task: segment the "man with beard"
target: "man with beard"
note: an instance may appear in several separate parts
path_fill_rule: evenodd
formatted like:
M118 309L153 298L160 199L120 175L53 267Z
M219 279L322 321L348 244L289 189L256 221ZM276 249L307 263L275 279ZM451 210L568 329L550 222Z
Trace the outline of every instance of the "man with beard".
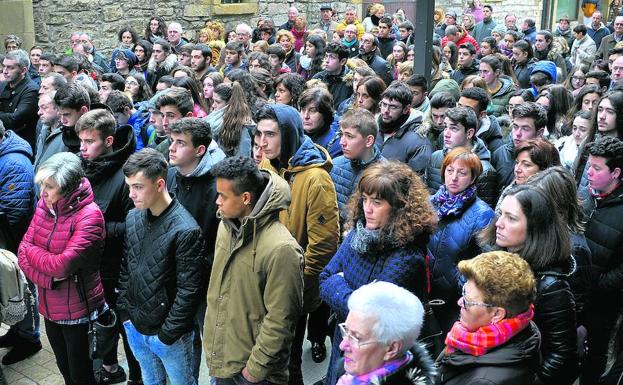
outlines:
M80 154L84 172L92 187L95 201L102 211L106 224L106 236L104 250L101 261L100 272L106 303L114 309L117 302L117 286L122 260L126 215L133 207L122 169L123 164L134 151L136 141L132 128L127 125L116 128L116 122L110 111L98 109L87 112L79 118L75 125L75 131L80 141ZM102 367L96 371L96 378L100 384L109 384L126 381L126 374L123 368L118 365L117 348L119 334L114 334L113 349L104 357ZM141 381L140 367L129 347L122 324L118 318L117 328L123 337L124 349L130 371L130 381Z
M191 52L191 60L190 64L191 68L195 71L197 79L203 84L203 82L207 74L214 71L214 68L210 65L212 58L212 53L211 49L207 46L202 44L196 44L193 48Z
M554 62L560 73L559 79L565 79L567 76L567 70L566 63L563 57L552 49L553 37L552 33L546 30L539 30L536 35L534 45L534 56L537 61L546 60Z
M390 68L387 63L387 61L378 55L378 40L372 33L364 33L361 40L359 48L359 53L358 57L367 63L369 67L373 69L378 76L382 78L386 85L392 83L392 76Z
M592 38L598 48L600 47L601 42L604 37L610 34L610 30L603 24L603 15L600 11L596 10L591 17L592 21L591 25L587 25L587 31L588 35Z
M68 150L64 143L63 144L59 112L53 97L54 92L41 94L39 97L38 106L39 124L41 125L37 142L34 166L36 171L39 165L55 153L64 152Z
M409 87L405 83L397 82L392 84L383 92L380 107L380 114L378 121L380 131L376 138L376 144L381 150L382 156L390 160L396 160L406 163L415 171L423 175L432 153L432 148L429 140L415 131L422 124L422 112L411 109L412 93Z

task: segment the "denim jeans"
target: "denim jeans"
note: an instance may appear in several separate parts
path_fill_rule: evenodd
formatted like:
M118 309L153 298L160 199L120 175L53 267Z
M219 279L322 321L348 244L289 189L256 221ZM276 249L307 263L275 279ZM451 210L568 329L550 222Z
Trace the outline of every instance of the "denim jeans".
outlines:
M17 336L30 342L35 342L39 341L40 335L40 319L38 309L38 304L37 289L34 283L29 280L27 280L29 288L33 296L33 306L28 306L26 314L23 320L10 327L10 332L15 333Z
M186 333L171 345L167 345L161 342L157 335L144 335L138 332L129 320L123 323L125 328L130 346L136 358L139 362L142 371L143 381L144 385L165 385L167 374L171 385L198 385L194 377L192 371L192 344L193 332Z
M192 371L194 377L198 384L200 371L201 357L203 349L202 342L203 329L206 310L207 304L205 298L205 296L198 306L198 308L193 320L193 330L192 353L193 356L192 361Z

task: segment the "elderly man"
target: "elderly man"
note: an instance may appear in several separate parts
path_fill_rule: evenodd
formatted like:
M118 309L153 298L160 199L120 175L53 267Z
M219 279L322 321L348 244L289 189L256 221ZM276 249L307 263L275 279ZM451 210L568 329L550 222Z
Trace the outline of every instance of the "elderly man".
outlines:
M172 52L176 54L178 53L181 47L188 43L186 39L182 37L183 29L180 23L176 22L173 22L169 24L167 31L167 39L171 46Z
M291 31L294 27L294 23L296 19L299 15L299 12L296 7L293 6L288 9L288 19L286 23L282 24L279 28L279 30L286 30Z
M360 42L359 50L359 54L357 57L365 61L369 67L373 69L378 76L381 77L386 84L390 84L392 80L392 76L390 68L387 63L387 61L378 55L379 50L378 47L379 43L377 38L372 33L364 33L364 34Z
M623 40L623 16L617 16L614 21L614 31L613 33L602 38L601 43L597 51L596 59L600 58L604 59L608 59L608 53L615 45Z
M91 55L93 60L92 61L93 63L101 68L103 73L109 72L110 70L108 64L108 60L100 53L95 49L92 39L90 35L86 33L82 33L80 36L80 42L84 48L86 54Z
M596 45L596 47L600 47L601 42L604 37L610 34L610 30L604 25L603 20L603 14L598 10L596 10L591 17L592 21L591 25L587 25L587 31L588 35L592 38Z
M322 29L327 35L327 37L331 37L336 30L338 25L339 24L332 19L333 13L333 9L331 4L321 4L320 8L320 12L321 16L318 24L313 27L316 29Z
M343 32L346 28L347 25L356 25L358 33L357 39L359 40L365 32L365 28L361 22L357 17L357 12L355 6L347 6L345 10L344 20L338 24L336 31L339 32Z
M252 52L253 48L251 41L252 29L247 23L242 23L237 25L235 30L237 37L237 39L243 46L245 54L248 55Z
M504 20L507 30L512 30L517 32L518 28L516 24L517 19L515 15L511 13L506 15Z

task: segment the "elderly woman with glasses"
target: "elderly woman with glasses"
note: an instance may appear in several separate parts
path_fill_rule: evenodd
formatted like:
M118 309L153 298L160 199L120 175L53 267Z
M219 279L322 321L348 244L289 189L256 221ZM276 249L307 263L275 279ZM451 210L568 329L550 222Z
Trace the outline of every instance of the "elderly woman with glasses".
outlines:
M365 285L354 291L348 301L349 312L345 322L338 325L343 340L338 347L344 352L343 362L338 369L340 375L337 385L349 385L382 384L386 385L409 384L427 384L432 383L435 373L434 365L425 348L416 342L422 327L424 309L419 299L409 291L392 283L379 281Z
M459 262L458 267L460 272L466 279L461 298L457 301L460 308L460 318L454 325L446 337L446 348L438 360L439 373L436 383L440 385L469 384L534 384L539 365L539 333L535 325L531 320L534 316L534 302L536 293L535 278L528 263L516 254L500 251L482 254L472 259Z

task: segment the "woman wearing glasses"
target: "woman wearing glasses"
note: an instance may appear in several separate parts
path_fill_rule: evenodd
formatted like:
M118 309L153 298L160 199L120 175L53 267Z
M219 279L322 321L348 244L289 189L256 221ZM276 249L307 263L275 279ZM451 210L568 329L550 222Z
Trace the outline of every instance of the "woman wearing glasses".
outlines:
M578 360L575 303L573 293L568 282L576 269L575 259L571 255L571 243L568 225L560 218L551 197L536 187L521 185L508 190L499 207L499 215L496 222L482 233L483 249L503 250L519 254L530 266L536 278L537 292L534 321L540 330L542 342L540 349L543 361L537 374L540 384L570 385L577 379L579 369Z
M426 271L428 260L427 244L437 222L436 216L429 201L426 187L414 171L402 162L378 162L367 168L362 174L356 190L352 196L348 206L350 231L335 255L320 274L320 295L333 311L338 322L344 322L348 313L347 302L352 292L362 286L375 281L392 282L409 290L421 298L424 294L426 282ZM337 379L335 369L339 356L340 334L337 329L334 337L326 385L334 385Z
M423 321L423 307L419 299L409 291L389 282L375 282L363 286L353 292L348 301L349 312L345 322L338 325L342 340L339 347L344 353L343 362L337 368L339 374L338 385L352 385L381 384L388 385L411 384L429 384L433 382L435 370L434 365L425 348L416 342L421 330Z
M539 334L535 325L531 321L534 316L535 283L534 276L527 262L515 254L501 251L496 251L482 254L472 259L459 262L458 267L460 272L467 280L463 288L462 296L458 302L460 309L460 318L454 325L445 340L446 348L438 360L439 373L436 383L440 385L469 384L534 384L536 373L539 368Z

